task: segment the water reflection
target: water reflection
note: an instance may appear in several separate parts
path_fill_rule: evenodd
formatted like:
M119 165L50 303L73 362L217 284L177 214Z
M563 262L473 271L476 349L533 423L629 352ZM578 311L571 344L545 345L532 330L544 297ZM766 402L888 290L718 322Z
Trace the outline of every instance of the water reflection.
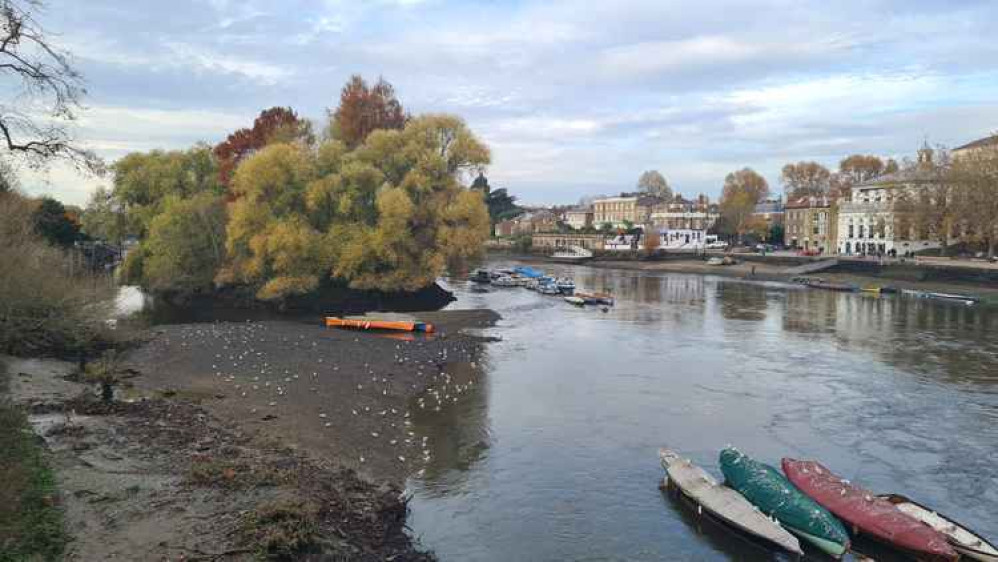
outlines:
M843 475L877 490L903 492L984 530L998 528L998 466L998 378L997 314L992 310L934 301L829 292L700 276L543 265L552 274L574 278L580 290L613 292L618 302L607 313L515 288L474 295L460 279L450 282L461 298L454 307L489 307L504 316L496 329L503 341L489 344L478 366L447 366L454 381L479 381L469 395L451 407L414 412L416 435L427 436L431 458L424 476L411 481L414 532L444 560L557 560L766 559L737 540L695 533L687 513L663 503L655 488L663 475L655 457L659 445L673 446L716 475L716 452L730 442L771 463L786 455L820 459Z
M475 362L451 362L446 364L431 386L412 400L409 409L412 414L412 427L419 439L426 438L424 451L428 454L423 480L429 493L453 491L462 485L463 475L471 466L486 455L489 447L489 434L487 420L488 402L488 355L484 354Z

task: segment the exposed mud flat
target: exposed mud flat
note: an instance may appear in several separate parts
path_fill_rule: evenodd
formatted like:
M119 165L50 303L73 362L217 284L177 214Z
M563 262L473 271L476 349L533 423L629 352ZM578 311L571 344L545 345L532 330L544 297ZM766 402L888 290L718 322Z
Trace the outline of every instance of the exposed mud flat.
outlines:
M142 373L130 381L136 394L145 396L176 395L199 402L219 418L246 431L351 467L373 480L401 484L407 476L424 468L431 445L413 432L411 420L418 403L412 399L448 376L448 370L460 365L475 365L481 355L483 338L463 333L466 329L493 325L496 314L478 310L420 314L420 319L435 323L438 330L434 334L374 333L324 328L317 323L279 321L188 324L156 327L156 335L146 345L126 355L123 366Z
M423 314L420 318L438 323L439 333L429 336L394 336L330 330L315 324L276 321L175 325L155 328L147 343L127 355L120 366L128 376L118 387L114 403L101 402L96 388L72 381L75 365L57 361L4 358L12 399L28 408L35 431L45 439L57 476L70 536L68 560L250 560L265 554L276 558L350 560L433 560L405 534L407 507L398 484L430 461L429 444L410 430L410 407L440 408L442 400L419 398L419 394L449 385L448 368L465 374L453 392L455 402L464 386L475 384L474 365L480 354L481 338L461 334L465 329L492 326L497 316L487 311Z

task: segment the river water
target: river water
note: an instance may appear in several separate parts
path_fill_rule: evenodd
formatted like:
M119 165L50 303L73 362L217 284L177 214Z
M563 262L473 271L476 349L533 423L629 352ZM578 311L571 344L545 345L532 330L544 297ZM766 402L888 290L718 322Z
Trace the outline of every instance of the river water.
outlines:
M410 479L412 533L445 561L766 560L773 555L703 526L675 500L657 490L663 474L657 455L659 446L673 447L719 477L717 454L727 443L776 466L783 456L819 460L837 473L876 491L904 493L998 539L998 311L932 301L836 293L705 276L556 266L545 266L549 272L574 278L580 289L613 290L618 303L606 313L594 307L579 308L526 290L493 288L489 293L474 293L466 281L449 280L459 299L450 308L491 308L503 315L484 359L475 365L451 366L453 377L479 380L462 400L437 411L417 410L416 429L430 438L434 453L424 475Z

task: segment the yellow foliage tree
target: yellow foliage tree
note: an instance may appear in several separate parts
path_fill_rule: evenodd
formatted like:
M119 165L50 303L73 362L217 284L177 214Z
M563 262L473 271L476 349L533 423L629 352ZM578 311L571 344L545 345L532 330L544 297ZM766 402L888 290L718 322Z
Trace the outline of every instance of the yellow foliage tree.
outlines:
M489 161L489 149L474 137L460 118L443 115L430 115L410 120L404 129L373 131L362 145L350 152L341 141L327 141L314 150L299 144L273 144L240 163L231 186L237 197L231 208L227 234L228 266L221 271L218 281L257 286L260 299L277 299L314 290L325 277L332 277L354 288L389 291L421 289L433 283L449 263L469 258L478 253L489 232L489 215L480 195L461 186L462 175L481 170Z

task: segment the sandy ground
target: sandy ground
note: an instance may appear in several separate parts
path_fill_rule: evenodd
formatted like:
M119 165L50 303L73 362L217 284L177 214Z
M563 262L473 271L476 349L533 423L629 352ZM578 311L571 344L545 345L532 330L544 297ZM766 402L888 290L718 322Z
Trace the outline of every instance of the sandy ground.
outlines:
M430 443L410 429L411 408L446 409L476 382L474 366L485 339L465 332L492 325L497 317L488 311L455 311L421 315L421 319L437 323L439 332L431 336L389 336L329 329L314 324L280 321L176 325L152 329L147 342L123 357L118 369L123 378L110 405L99 400L96 387L74 381L75 365L59 361L0 358L0 367L9 373L11 399L29 409L33 426L46 442L58 480L71 537L67 560L251 560L267 548L281 549L306 534L324 554L314 560L431 560L413 545L404 530L406 511L399 484L430 461Z

